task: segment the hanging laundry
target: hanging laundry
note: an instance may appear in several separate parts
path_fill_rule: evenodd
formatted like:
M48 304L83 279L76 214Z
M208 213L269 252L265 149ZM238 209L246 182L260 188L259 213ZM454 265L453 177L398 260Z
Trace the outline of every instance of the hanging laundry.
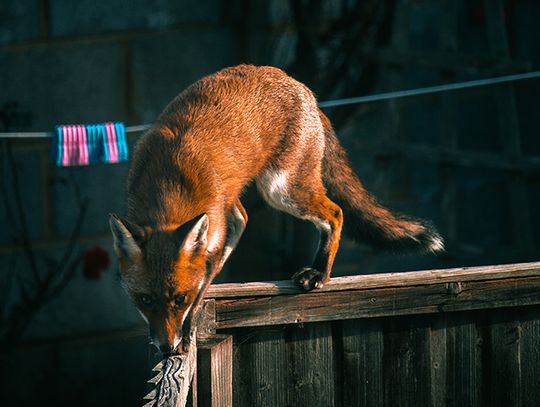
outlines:
M81 125L61 125L57 126L53 138L52 151L53 159L57 166L82 166L99 163L113 163L124 162L128 160L128 151L124 124L120 122L109 122L105 123Z

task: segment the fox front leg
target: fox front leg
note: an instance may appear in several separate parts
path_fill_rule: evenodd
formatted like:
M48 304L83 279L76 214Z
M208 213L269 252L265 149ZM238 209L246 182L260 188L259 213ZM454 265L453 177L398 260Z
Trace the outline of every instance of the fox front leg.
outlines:
M246 227L248 217L246 212L239 200L233 206L229 212L226 221L226 235L222 250L218 251L219 256L215 255L207 260L207 276L204 283L192 308L182 327L182 343L184 352L187 352L191 344L191 340L193 337L193 328L197 325L201 307L205 294L214 278L218 275L230 255L236 247Z

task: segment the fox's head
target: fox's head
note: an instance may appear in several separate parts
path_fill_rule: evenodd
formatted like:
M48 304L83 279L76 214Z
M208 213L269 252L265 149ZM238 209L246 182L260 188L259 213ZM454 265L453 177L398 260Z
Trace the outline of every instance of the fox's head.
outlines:
M206 254L208 223L208 216L203 214L173 230L162 231L135 224L112 214L109 219L114 241L114 249L119 260L120 275L123 285L134 302L143 317L149 325L151 340L163 353L169 353L177 349L182 340L182 328L187 318L190 318L203 286L206 274Z

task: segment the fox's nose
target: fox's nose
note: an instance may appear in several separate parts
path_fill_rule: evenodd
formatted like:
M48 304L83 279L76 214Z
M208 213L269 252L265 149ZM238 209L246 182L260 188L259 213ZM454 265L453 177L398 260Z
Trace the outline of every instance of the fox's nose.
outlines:
M166 343L167 344L162 344L159 346L159 350L164 354L168 354L172 353L173 349L173 348L170 344Z

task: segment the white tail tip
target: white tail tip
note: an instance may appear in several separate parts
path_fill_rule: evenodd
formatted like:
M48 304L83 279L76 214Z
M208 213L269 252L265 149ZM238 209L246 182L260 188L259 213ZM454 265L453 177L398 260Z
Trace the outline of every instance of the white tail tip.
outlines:
M434 236L432 239L428 248L428 250L432 252L436 252L443 251L444 249L444 243L443 239L439 236Z

